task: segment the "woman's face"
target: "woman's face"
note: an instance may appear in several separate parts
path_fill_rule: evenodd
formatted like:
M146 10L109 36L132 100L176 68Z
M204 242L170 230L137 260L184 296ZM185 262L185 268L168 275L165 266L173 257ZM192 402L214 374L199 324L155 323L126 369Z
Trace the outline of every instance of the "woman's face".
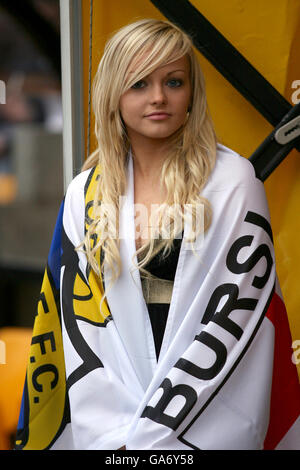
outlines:
M135 138L150 140L157 139L165 140L177 131L186 121L188 107L191 103L190 67L188 57L185 56L169 64L159 67L150 74L136 83L120 97L120 111L124 122L126 126L128 137L133 144Z

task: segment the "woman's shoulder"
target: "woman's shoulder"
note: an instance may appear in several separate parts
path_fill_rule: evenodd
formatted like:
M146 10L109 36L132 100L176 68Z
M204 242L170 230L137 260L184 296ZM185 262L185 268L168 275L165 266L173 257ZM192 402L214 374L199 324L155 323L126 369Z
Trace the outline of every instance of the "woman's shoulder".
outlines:
M81 197L85 195L89 182L94 172L96 167L92 167L77 174L68 185L66 193L66 197Z
M217 147L217 153L215 166L212 171L205 187L206 191L214 191L231 190L238 187L247 187L261 183L256 176L254 168L251 162L247 159L228 147L218 142Z
M81 172L75 176L68 186L65 196L63 218L64 229L69 239L74 246L78 246L82 241L84 237L84 225L86 213L86 189L91 176L94 173L92 168Z

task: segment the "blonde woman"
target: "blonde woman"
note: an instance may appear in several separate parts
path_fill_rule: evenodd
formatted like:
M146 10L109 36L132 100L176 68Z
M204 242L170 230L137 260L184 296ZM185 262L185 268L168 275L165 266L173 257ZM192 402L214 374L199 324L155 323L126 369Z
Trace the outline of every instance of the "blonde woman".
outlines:
M299 387L295 367L290 358L289 327L277 279L268 207L263 185L257 178L250 162L218 142L208 110L203 76L188 36L167 21L140 20L121 29L108 41L94 81L93 98L98 146L69 187L59 215L38 308L16 444L17 448L134 450L251 449L277 448L288 436L292 444L299 414ZM285 340L274 346L278 318ZM285 369L285 379L285 393L281 389L280 372ZM285 410L286 401L294 404ZM279 370L277 357L283 361ZM280 412L285 416L283 427Z

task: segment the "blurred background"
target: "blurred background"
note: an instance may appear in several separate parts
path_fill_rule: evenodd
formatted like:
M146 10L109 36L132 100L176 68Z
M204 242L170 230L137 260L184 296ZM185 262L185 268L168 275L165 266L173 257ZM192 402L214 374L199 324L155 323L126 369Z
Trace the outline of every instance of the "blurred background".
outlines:
M32 329L45 265L57 214L63 195L62 113L60 55L60 27L59 0L46 0L6 1L0 0L0 79L5 83L5 103L0 104L0 338L6 345L6 364L0 366L0 449L11 448L21 398Z
M66 27L60 24L60 0L0 0L0 93L5 84L5 104L0 96L0 449L10 449L14 438L20 406L33 324L44 270L57 214L64 192L62 108L61 49L60 26L64 34ZM295 84L300 86L299 46L300 42L300 0L207 0L190 1L268 81L292 105L300 101L300 92L295 93ZM299 152L293 150L268 178L265 185L271 216L278 275L288 314L293 341L300 341L300 321L299 270L300 252L299 235L300 165ZM90 85L109 35L122 26L139 18L165 18L149 0L70 0L70 4L80 5L78 19L82 27L82 69L74 72L82 72L83 98L78 109L84 119L84 157L95 149L94 120L90 108ZM206 79L208 103L220 141L248 159L274 128L199 52L198 57ZM5 362L1 363L1 352L5 343ZM297 369L300 376L300 360ZM78 102L78 89L75 93Z

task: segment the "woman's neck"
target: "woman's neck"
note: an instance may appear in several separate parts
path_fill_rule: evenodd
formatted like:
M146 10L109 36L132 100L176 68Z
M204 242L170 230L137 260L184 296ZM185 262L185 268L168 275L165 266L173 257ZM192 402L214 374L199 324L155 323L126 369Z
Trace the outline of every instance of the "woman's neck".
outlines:
M141 180L144 180L148 182L158 183L160 179L161 169L166 157L168 147L165 142L161 143L155 142L151 143L151 142L146 145L138 142L133 142L131 146L133 160L134 172L135 177L137 177Z

